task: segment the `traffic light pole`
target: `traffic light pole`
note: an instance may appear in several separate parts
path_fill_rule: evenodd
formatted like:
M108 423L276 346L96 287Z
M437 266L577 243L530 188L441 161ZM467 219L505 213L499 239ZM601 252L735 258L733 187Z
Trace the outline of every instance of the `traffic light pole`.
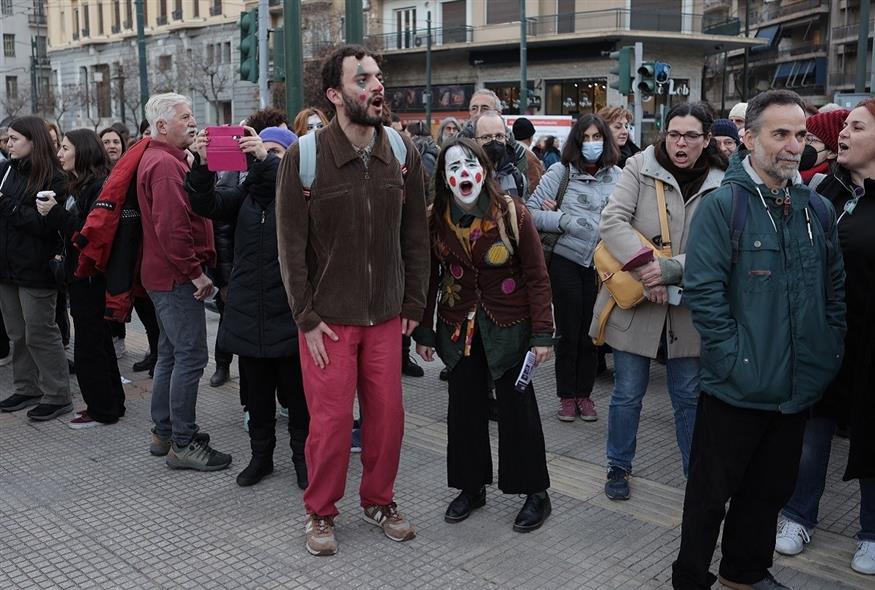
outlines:
M635 90L634 94L633 111L634 121L633 140L637 146L641 147L641 142L643 122L642 92L637 88L641 80L641 75L639 71L643 63L643 43L637 41L634 45L634 61L635 81L633 85Z
M426 65L426 101L425 105L426 127L431 134L432 114L432 30L431 11L427 11L427 42Z
M528 104L527 89L527 31L526 0L520 0L520 71L521 78L519 96L519 114L525 116Z
M287 115L291 120L303 107L303 89L302 85L303 71L303 55L301 37L301 0L284 0L284 51L286 72L285 79L286 109Z
M145 106L149 98L149 89L147 66L144 27L145 29L143 0L136 0L136 15L138 56L140 85L140 100L141 120L145 120Z
M363 40L362 0L346 0L345 5L345 23L346 43L351 44L361 44Z
M268 70L269 52L268 45L269 11L268 0L259 0L258 15L258 50L259 80L258 84L259 88L259 103L261 108L268 106Z

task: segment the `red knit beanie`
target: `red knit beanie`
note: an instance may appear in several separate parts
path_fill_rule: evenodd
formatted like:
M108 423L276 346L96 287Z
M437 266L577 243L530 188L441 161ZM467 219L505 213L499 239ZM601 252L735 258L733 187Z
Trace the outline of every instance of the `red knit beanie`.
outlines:
M838 136L842 128L842 124L849 114L849 110L841 109L834 111L819 113L810 117L806 121L806 128L808 132L814 135L824 143L826 148L833 153L837 153L838 149Z

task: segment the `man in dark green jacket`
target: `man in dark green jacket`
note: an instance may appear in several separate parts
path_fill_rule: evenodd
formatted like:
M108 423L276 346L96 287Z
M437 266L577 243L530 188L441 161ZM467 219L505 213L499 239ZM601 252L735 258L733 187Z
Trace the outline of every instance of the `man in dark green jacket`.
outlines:
M685 502L680 553L673 567L673 588L709 588L715 580L709 569L721 522L725 514L720 581L729 588L786 589L770 575L778 512L792 493L797 475L807 409L819 399L841 364L845 328L844 273L832 205L805 187L797 170L806 132L802 99L792 91L776 90L760 94L749 102L744 137L750 155L733 157L721 187L703 200L692 223L686 260L684 301L692 311L694 324L701 336L701 394L694 433ZM741 189L737 204L747 208L743 228L734 214L733 192ZM742 230L734 247L731 230ZM822 223L818 211L828 212L828 223Z

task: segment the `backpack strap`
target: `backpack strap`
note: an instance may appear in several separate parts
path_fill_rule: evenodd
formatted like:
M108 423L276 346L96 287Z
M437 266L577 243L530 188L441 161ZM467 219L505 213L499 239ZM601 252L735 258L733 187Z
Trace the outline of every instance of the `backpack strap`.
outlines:
M827 257L826 255L824 278L826 285L828 301L835 300L835 290L829 274L835 256L834 245L831 239L833 228L833 217L825 203L823 198L811 187L809 187L809 206L814 212L824 234Z
M401 168L402 178L406 178L407 172L408 172L406 164L407 152L407 147L399 133L393 128L389 126L383 126L388 138L394 155Z
M570 178L570 165L564 165L563 167L564 169L562 178L555 197L556 209L560 209L569 184Z
M732 195L731 217L730 228L730 236L732 248L732 264L736 264L737 262L740 245L740 238L747 220L748 208L748 193L744 187L736 183L731 183Z
M307 134L300 138L298 142L299 148L299 175L303 191L304 198L309 200L311 186L315 180L316 172L316 155L317 147L316 140L317 132Z
M299 174L305 199L309 199L312 185L315 181L316 173L317 133L308 133L298 140L299 150ZM402 179L406 178L407 172L406 160L407 156L407 148L400 134L393 128L384 126L393 154L401 167Z
M822 173L818 173L813 176L809 182L808 187L809 188L816 191L818 187L827 177L827 175Z
M497 223L500 238L502 242L508 249L512 256L515 250L514 246L519 246L519 222L516 207L512 197L508 195L503 195L508 207L507 219L504 215L499 216ZM509 221L511 233L509 237L506 226Z

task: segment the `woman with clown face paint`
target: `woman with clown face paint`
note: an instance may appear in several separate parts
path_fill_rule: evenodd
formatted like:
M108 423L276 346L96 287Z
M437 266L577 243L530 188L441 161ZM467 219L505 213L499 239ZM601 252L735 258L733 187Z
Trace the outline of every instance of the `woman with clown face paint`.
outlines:
M432 272L423 324L414 333L419 355L431 362L435 348L449 370L448 447L448 485L462 491L448 506L444 519L451 523L462 521L486 502L486 485L492 483L492 465L488 426L489 377L494 380L499 412L499 489L506 494L526 494L526 500L514 523L513 530L524 533L540 527L551 512L543 432L532 384L519 391L514 386L528 352L533 352L537 366L552 356L553 338L550 284L538 236L530 214L523 204L502 194L491 179L489 159L476 143L463 137L446 142L435 166L435 203L431 214Z

